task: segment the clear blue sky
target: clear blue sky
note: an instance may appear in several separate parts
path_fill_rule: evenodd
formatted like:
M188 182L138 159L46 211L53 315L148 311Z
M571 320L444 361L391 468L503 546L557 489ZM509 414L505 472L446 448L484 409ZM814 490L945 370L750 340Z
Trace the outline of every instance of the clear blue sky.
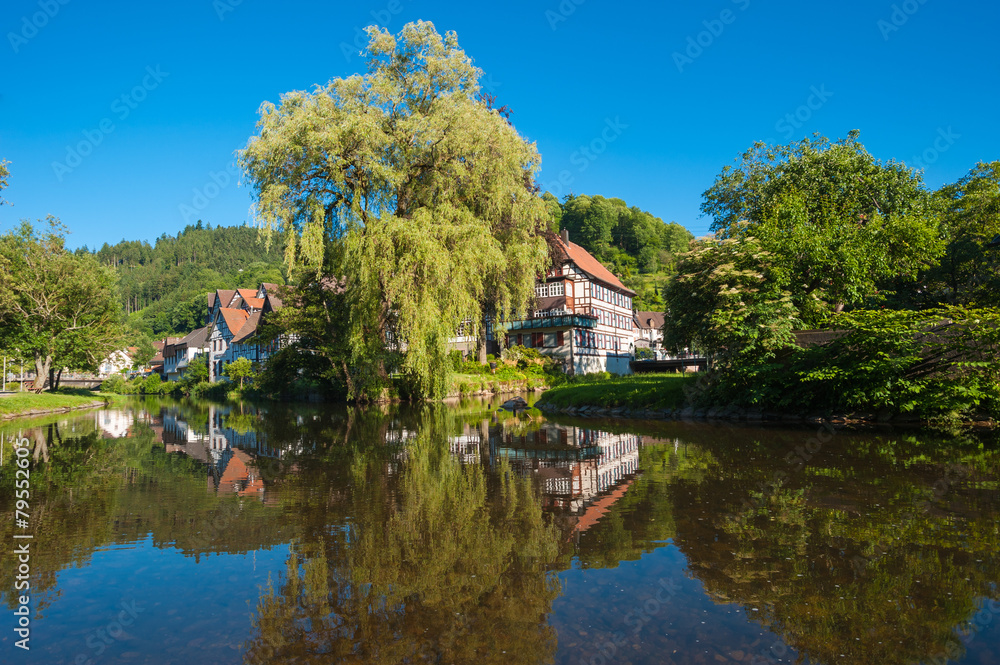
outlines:
M537 144L544 160L541 182L554 191L616 196L702 235L710 222L700 214L701 195L722 167L757 140L795 140L813 132L840 138L856 127L869 150L881 159L925 160L925 179L932 188L959 178L979 160L1000 159L996 33L1000 11L994 3L940 0L809 2L734 0L688 3L630 3L596 0L484 3L383 0L352 3L248 0L181 0L167 3L6 0L0 9L0 158L11 161L11 183L3 195L12 205L0 206L0 231L22 219L58 215L73 231L69 244L94 246L124 238L153 240L200 218L214 225L241 224L249 218L250 190L235 183L234 154L253 132L259 105L284 93L363 70L363 60L353 53L356 30L376 22L395 32L408 20L431 20L441 32L454 29L502 103L512 106L517 130ZM81 156L68 152L82 143Z

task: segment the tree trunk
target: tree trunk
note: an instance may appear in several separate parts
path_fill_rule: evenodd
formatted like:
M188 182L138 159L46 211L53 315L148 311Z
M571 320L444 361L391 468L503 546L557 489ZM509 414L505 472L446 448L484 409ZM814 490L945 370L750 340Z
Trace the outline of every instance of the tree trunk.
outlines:
M35 354L35 364L36 376L31 388L38 393L44 388L49 374L51 362L51 356L47 356L43 359L42 355Z
M55 380L53 386L53 390L58 390L61 382L61 375L64 368L60 368L56 374Z
M478 336L477 345L477 358L479 363L487 363L487 342L485 328L483 328Z

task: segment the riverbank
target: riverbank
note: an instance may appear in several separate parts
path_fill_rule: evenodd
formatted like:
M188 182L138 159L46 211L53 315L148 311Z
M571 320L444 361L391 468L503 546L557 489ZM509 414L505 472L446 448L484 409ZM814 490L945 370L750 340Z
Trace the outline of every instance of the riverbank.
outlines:
M913 414L898 414L887 411L838 413L832 412L797 413L731 406L697 407L687 403L686 396L696 385L697 376L667 375L633 375L595 381L583 380L547 390L533 406L544 412L586 417L604 417L673 420L709 420L754 423L766 423L855 425L894 424L922 426L959 424L979 428L997 428L997 421L985 416L956 420L922 418Z
M114 401L115 396L92 391L77 389L68 389L55 392L48 392L37 394L30 392L23 392L8 394L0 398L0 419L7 419L82 409L104 407Z
M597 410L620 413L625 411L636 412L662 412L681 409L685 404L685 387L694 385L697 376L676 374L642 374L592 380L585 376L548 390L543 394L536 406L541 409L582 411L587 410Z

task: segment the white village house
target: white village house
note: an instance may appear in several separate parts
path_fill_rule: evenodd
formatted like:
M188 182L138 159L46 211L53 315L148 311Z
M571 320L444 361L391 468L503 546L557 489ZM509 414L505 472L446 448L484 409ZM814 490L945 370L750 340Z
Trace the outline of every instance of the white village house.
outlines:
M564 229L554 250L552 268L546 276L536 283L536 309L524 320L507 322L507 346L519 345L538 349L543 354L562 361L568 373L579 374L605 371L615 374L628 374L632 371L629 364L634 358L636 334L632 301L635 294L602 264L583 248L569 241L568 232Z

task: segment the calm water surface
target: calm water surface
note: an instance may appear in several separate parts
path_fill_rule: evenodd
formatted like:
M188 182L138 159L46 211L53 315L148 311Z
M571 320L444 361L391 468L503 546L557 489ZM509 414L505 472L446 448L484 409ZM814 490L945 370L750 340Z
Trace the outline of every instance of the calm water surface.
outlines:
M756 429L704 424L565 419L497 413L486 403L384 410L321 406L226 406L152 399L123 408L4 423L0 471L0 663L284 664L289 663L678 663L1000 663L1000 492L1000 447L970 436ZM30 541L30 652L15 647L17 544ZM13 438L26 437L32 446L28 529L16 525Z

